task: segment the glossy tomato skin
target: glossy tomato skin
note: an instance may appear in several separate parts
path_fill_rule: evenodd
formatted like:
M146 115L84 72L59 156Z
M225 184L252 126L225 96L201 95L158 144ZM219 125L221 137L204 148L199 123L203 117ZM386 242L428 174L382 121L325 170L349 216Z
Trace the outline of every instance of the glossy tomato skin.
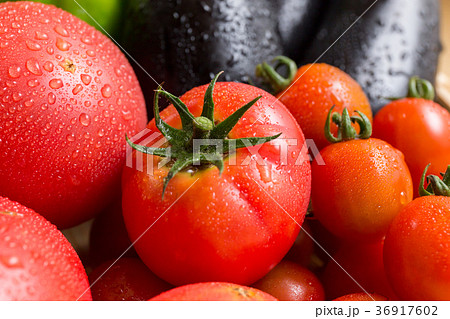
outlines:
M400 152L384 141L372 138L365 140L354 140L338 143L328 146L320 152L324 162L324 166L315 160L312 165L312 205L315 217L331 232L340 238L368 242L375 242L380 240L386 233L390 223L403 206L412 200L413 193L411 177L403 156Z
M365 291L371 293L376 293L387 297L391 300L398 300L389 283L386 275L383 258L383 241L372 244L343 243L336 253L332 257L334 258L328 262L321 279L324 286L327 299L334 299L341 296L354 293L363 293L365 296Z
M276 301L277 299L270 295L257 289L229 283L215 282L205 282L203 283L191 284L175 288L150 299L150 301Z
M385 297L381 295L369 293L370 294L362 293L353 293L355 294L350 294L342 296L333 300L334 301L386 301L389 300Z
M174 287L163 281L157 277L137 258L124 257L116 261L110 260L105 262L95 269L89 276L89 280L92 286L91 291L93 300L100 301L144 301L156 296L165 291L169 290Z
M120 189L120 176L126 153L124 134L134 134L145 127L146 114L143 96L133 70L120 50L105 36L91 26L60 9L39 3L26 2L0 3L0 17L3 26L0 33L0 111L0 194L27 205L61 228L71 227L92 217L102 211Z
M362 112L372 121L372 113L368 99L359 84L343 71L330 65L321 63L305 65L299 68L293 81L292 85L277 95L280 100L289 110L294 116L300 125L307 139L313 139L319 150L330 144L325 137L324 132L324 124L326 121L329 110L334 106L334 110L340 114L346 107L351 115L354 115L354 111L358 110ZM337 125L331 124L331 133L337 134Z
M387 275L395 292L403 300L450 300L450 235L450 197L436 196L418 197L406 206L397 216L392 223L386 236L384 251L384 256Z
M168 167L157 168L158 159L133 152L133 164L137 156L144 157L143 172L131 167L125 167L122 179L124 220L131 240L135 240L146 231L145 235L136 243L135 248L141 258L156 275L175 285L205 281L222 281L248 285L262 277L282 259L294 242L304 218L308 204L310 189L310 166L301 129L286 108L271 95L257 88L243 84L222 82L216 84L214 92L215 110L215 119L221 121L237 109L258 96L263 96L244 116L229 134L231 138L255 136L271 136L281 132L283 138L291 139L292 145L287 148L286 166L280 159L280 144L289 143L283 139L262 145L259 151L261 158L266 159L267 166L253 158L249 149L241 149L233 156L225 160L225 166L221 177L217 168L206 168L197 172L187 171L176 175L170 182L162 200L163 179L168 173ZM180 97L195 116L200 116L206 86L200 86ZM160 114L170 124L179 128L180 122L172 105ZM148 124L149 133L156 132L154 120ZM150 160L153 166L152 176L146 173Z
M282 261L265 276L251 286L269 294L281 301L320 301L325 300L324 290L318 278L309 270L295 263L288 261Z
M445 171L450 160L450 113L435 102L423 99L415 98L407 98L392 102L384 107L376 116L374 120L374 125L373 136L385 140L403 153L413 179L414 191L416 197L418 193L420 179L425 167L431 162L431 165L428 171L430 174L439 175L439 173Z
M53 225L32 210L0 196L0 300L33 300L37 301L50 300L92 300L86 273L80 260L75 251L60 231Z

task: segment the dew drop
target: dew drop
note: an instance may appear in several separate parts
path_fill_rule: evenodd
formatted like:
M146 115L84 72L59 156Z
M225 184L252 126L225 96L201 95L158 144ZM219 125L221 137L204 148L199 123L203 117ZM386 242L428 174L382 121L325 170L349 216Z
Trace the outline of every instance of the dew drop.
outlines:
M52 62L48 61L46 61L43 66L44 70L49 71L47 72L52 72L54 68L54 66Z
M103 137L105 134L105 130L104 129L100 129L98 132L98 136L101 137Z
M53 104L56 102L56 97L54 93L49 93L48 96L48 103L52 105Z
M90 37L86 36L82 36L81 39L82 42L86 44L92 44L92 41Z
M54 89L58 89L62 87L63 87L63 83L61 79L52 79L51 81L50 79L49 86Z
M39 84L38 80L34 79L35 80L29 80L27 83L28 86L32 88L37 87L40 83Z
M86 54L91 57L95 57L95 52L93 50L89 50L85 52L87 53Z
M38 75L42 75L42 69L41 71L38 61L34 58L32 58L26 61L26 66L27 70L31 72L33 74Z
M117 77L121 77L123 74L122 70L119 68L117 68L114 70Z
M72 91L73 94L76 95L82 91L83 90L83 86L81 84L77 84L73 90Z
M8 70L8 73L11 78L16 78L20 77L21 73L20 75L21 70L20 66L10 66Z
M0 258L0 262L4 265L9 268L19 268L23 267L23 265L17 256L11 256L5 257L7 256L1 256Z
M80 123L84 126L86 126L86 127L90 125L91 120L88 114L84 113L81 113L80 117L79 118Z
M16 102L20 101L23 97L23 94L19 92L14 92L12 96L14 101Z
M47 47L47 53L51 55L54 54L54 49L51 47Z
M72 132L72 134L68 134L66 137L67 141L71 142L75 141L75 136Z
M41 45L39 45L39 44L29 40L27 40L26 43L27 48L30 50L34 51L38 51L42 49Z
M56 27L55 25L54 31L60 35L64 37L68 37L69 35L68 31L63 27L61 25L57 25Z
M99 75L100 77L103 73L103 71L99 70L97 72L98 77Z
M107 98L111 97L112 93L112 89L110 85L108 84L107 84L101 89L101 93L103 97Z
M84 104L86 107L90 107L91 106L91 102L89 101L85 101Z
M32 99L30 99L24 102L24 104L25 106L30 107L34 104L34 100Z
M36 31L35 34L35 39L40 40L47 40L49 38L47 34L39 31Z
M56 42L56 46L59 50L64 51L68 51L71 46L72 45L68 42L60 38L57 38Z
M132 119L132 115L131 111L127 110L125 111L124 109L122 112L122 116L124 120L128 121L128 120Z
M82 81L85 85L89 85L90 84L92 79L91 76L90 76L86 74L81 74L80 76Z

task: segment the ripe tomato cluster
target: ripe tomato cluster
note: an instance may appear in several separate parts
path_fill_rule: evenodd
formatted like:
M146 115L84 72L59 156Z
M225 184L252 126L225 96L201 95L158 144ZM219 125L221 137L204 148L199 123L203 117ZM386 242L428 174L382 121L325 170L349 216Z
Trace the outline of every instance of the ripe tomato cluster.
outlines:
M270 64L258 65L258 73L280 90L276 96L248 84L218 81L220 73L207 85L195 87L178 98L160 87L155 91L153 119L146 125L146 110L142 93L133 71L123 54L103 34L58 8L29 2L0 4L0 300L418 300L450 300L450 113L434 102L430 83L413 77L408 97L391 102L374 117L367 98L359 84L338 68L325 64L310 64L297 69L287 58L279 57L276 62L289 64L293 82L281 87ZM79 250L77 254L60 230L93 218L87 254ZM160 112L160 97L171 104Z

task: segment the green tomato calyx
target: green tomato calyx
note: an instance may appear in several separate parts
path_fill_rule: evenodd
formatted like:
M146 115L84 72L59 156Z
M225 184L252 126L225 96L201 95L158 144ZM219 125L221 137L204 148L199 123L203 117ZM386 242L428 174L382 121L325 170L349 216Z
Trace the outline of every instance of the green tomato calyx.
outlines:
M407 97L417 98L421 98L429 100L434 100L435 96L435 91L433 86L428 80L422 79L416 76L410 78L410 80L408 86L408 93Z
M356 139L368 139L372 134L372 126L370 121L366 115L359 111L355 111L360 116L350 116L347 108L344 108L342 115L337 112L332 112L335 106L332 106L328 113L327 119L325 125L325 135L328 141L332 143L336 143ZM331 121L338 126L338 133L336 138L331 132L330 124ZM361 133L357 134L355 129L352 125L352 123L358 123Z
M445 173L441 173L442 179L438 176L434 175L430 175L426 176L427 171L431 163L426 166L426 167L422 175L419 187L419 196L445 196L450 197L450 166L449 164ZM428 184L427 188L424 187L425 179L427 180Z
M293 81L298 70L296 63L292 60L284 56L277 56L272 61L275 65L274 67L265 62L261 64L257 65L255 73L256 73L256 76L261 78L270 85L271 85L273 89L275 94L279 93L291 85L292 81ZM287 67L287 78L284 77L276 71L283 66Z
M242 117L262 96L257 97L240 108L223 121L216 124L214 117L214 109L213 92L216 81L222 72L220 72L212 80L205 93L202 114L198 117L194 117L185 104L177 97L163 90L161 86L155 91L154 104L155 124L158 129L168 141L169 146L165 148L149 147L135 144L126 137L127 143L136 150L146 154L163 157L169 157L174 161L164 181L162 196L163 197L169 181L179 172L193 165L215 165L222 174L224 167L224 158L233 153L238 149L266 143L279 137L281 133L273 136L265 137L256 137L232 139L228 138L229 133ZM182 128L178 129L171 126L160 118L158 101L161 94L174 106L180 117Z

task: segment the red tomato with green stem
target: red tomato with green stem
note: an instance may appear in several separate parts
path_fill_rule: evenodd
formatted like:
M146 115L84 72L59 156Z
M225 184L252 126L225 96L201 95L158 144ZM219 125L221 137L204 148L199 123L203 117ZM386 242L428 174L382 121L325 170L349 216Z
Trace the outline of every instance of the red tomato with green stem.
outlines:
M345 107L352 115L354 111L362 111L372 122L372 111L367 97L358 83L342 70L327 64L319 63L304 65L298 69L294 61L280 55L273 60L276 64L275 69L267 63L263 63L257 67L257 73L272 85L280 101L289 109L300 125L307 139L312 139L315 143L319 150L330 144L323 134L323 124L331 107L334 106L335 110L341 114ZM275 70L285 65L288 69L288 77L284 78ZM330 129L334 135L338 130L337 125L331 124Z
M56 227L32 210L0 196L0 300L17 300L52 301L61 300L74 301L78 299L83 300L92 300L87 275L77 254L65 237Z
M143 96L133 70L124 55L108 38L84 22L61 9L39 3L21 2L0 3L0 193L35 210L60 228L70 227L87 220L103 210L120 190L120 178L126 155L125 134L134 134L145 128L146 112Z
M445 109L431 100L434 98L433 87L429 82L418 78L412 78L410 82L410 90L407 98L397 100L390 103L380 110L377 114L374 120L374 136L388 142L403 153L413 179L414 191L416 198L418 195L419 183L424 167L431 162L430 173L436 175L445 170L450 160L450 113Z
M150 299L150 301L276 301L277 299L270 295L257 289L229 283L215 282L205 282L203 283L191 284L175 288Z
M375 242L381 240L386 233L390 223L403 206L412 200L413 191L411 177L407 166L401 153L384 141L371 138L371 125L369 120L362 112L358 112L359 116L350 116L345 108L342 114L329 112L325 128L325 133L328 139L334 143L321 150L320 154L325 164L321 165L317 160L312 163L312 207L314 215L328 230L340 238L347 240L361 242ZM340 129L337 139L330 132L330 120L336 123ZM350 122L356 122L361 126L360 135L356 133Z
M162 90L156 91L155 104L155 119L148 124L149 135L160 130L168 136L170 148L152 148L131 144L140 151L164 156L169 150L176 159L168 166L158 167L160 157L135 151L131 154L133 162L139 157L143 162L143 172L133 167L125 167L123 174L123 212L125 222L131 241L138 240L134 247L141 258L156 275L175 285L204 281L222 281L243 284L251 284L263 276L279 262L288 251L298 234L308 206L310 189L310 166L302 132L295 120L285 107L270 94L253 86L237 83L216 83L214 78L209 87L203 86L192 89L179 99ZM199 136L217 144L200 149L200 153L193 154L192 144ZM160 93L174 103L159 115L157 101ZM226 145L236 143L236 148L223 147L224 153L217 152L219 143ZM286 145L286 163L280 155L280 149ZM258 117L265 123L253 125ZM281 132L284 139L273 141ZM289 148L287 139L296 140ZM147 167L153 167L152 174L147 174ZM200 165L193 165L194 159L199 159ZM177 114L177 108L181 116L181 121ZM165 189L164 198L160 196Z
M450 170L450 164L441 180L439 176L431 175L427 178L429 186L424 190L425 177L428 167L424 170L421 182L420 193L423 197L418 197L402 209L393 221L386 236L384 248L384 256L387 275L395 292L403 300L450 300Z

